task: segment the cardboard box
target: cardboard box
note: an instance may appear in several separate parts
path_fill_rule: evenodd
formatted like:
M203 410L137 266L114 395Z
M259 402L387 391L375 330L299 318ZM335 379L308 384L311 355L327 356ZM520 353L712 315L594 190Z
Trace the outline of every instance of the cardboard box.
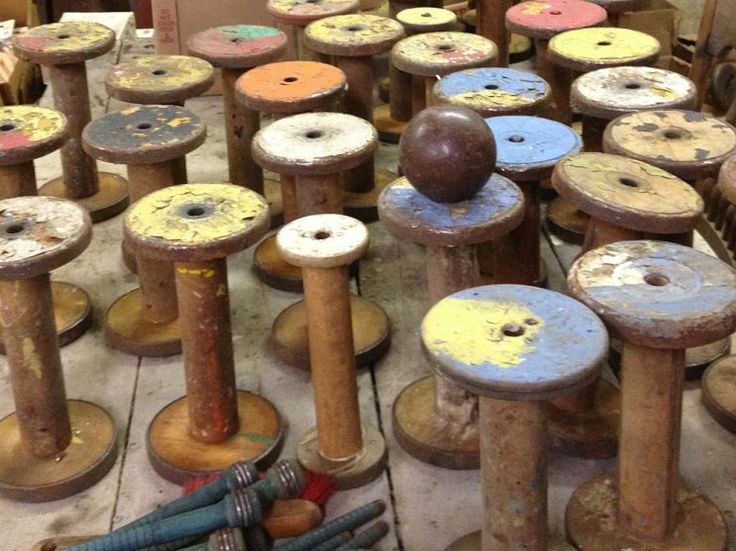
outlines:
M267 13L265 8L266 0L182 0L152 0L152 6L154 30L154 42L157 54L186 54L186 41L193 34L212 27L235 24L274 25L274 21Z
M677 39L680 19L680 10L666 0L646 0L638 11L622 13L619 18L619 26L647 33L658 39L661 45L660 66L668 69L673 47Z

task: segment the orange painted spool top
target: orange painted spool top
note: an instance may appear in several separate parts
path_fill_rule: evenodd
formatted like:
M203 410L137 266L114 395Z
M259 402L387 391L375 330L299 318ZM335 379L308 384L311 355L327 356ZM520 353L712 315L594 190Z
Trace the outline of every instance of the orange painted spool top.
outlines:
M287 61L263 65L247 72L238 79L236 86L237 98L251 109L277 113L287 113L302 112L322 108L338 97L346 89L346 77L343 71L332 65L311 61Z

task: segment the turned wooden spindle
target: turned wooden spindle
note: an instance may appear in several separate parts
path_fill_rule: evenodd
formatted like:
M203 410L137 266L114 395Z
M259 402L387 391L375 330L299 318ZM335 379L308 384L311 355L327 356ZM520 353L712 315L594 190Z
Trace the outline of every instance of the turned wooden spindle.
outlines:
M679 480L679 458L685 349L717 341L736 329L736 272L718 259L681 245L655 241L625 241L608 245L586 253L571 268L568 279L570 293L598 312L612 336L623 341L622 368L622 415L617 474L606 474L585 483L574 492L566 510L567 534L578 548L608 551L624 548L641 549L684 549L723 550L727 544L727 528L721 512L708 498Z
M426 314L421 327L422 342L430 359L442 375L471 394L479 396L479 420L483 519L481 531L468 534L449 545L446 549L454 551L492 551L509 548L509 542L521 549L540 551L573 550L572 546L555 534L549 534L547 512L547 445L545 400L574 390L597 376L608 346L608 337L604 326L592 310L567 296L552 291L519 285L492 285L460 291L440 301Z
M129 201L126 181L118 175L97 171L96 162L83 151L81 137L83 129L91 119L91 113L85 61L109 52L115 44L115 33L101 24L84 22L64 22L38 26L14 36L14 51L21 59L47 67L52 88L55 108L66 115L68 138L61 149L61 157L63 177L50 180L39 189L40 194L66 198L80 203L90 214L92 222L99 222L115 216L125 210Z
M154 469L163 477L181 485L187 476L222 471L235 461L250 460L261 468L269 466L278 456L283 438L283 425L277 409L261 396L236 388L226 261L227 256L243 250L259 239L267 230L270 218L266 201L252 190L229 184L184 184L159 189L135 203L125 219L125 237L137 253L174 263L187 395L164 407L151 422L147 436L148 455Z
M85 151L93 158L107 162L127 165L131 200L136 201L161 188L187 183L181 167L187 154L199 147L206 138L206 127L195 114L185 108L173 105L154 105L132 107L100 117L86 127L83 136ZM122 295L108 309L105 319L105 340L109 346L134 355L151 356L166 356L181 353L181 347L173 263L140 253L135 258L140 287ZM130 250L129 245L122 250Z
M302 466L310 471L334 476L338 489L350 489L366 484L380 475L386 463L386 444L378 429L362 423L359 407L355 355L353 344L348 266L362 256L368 247L368 230L362 223L352 218L337 214L324 214L303 217L292 222L280 230L277 236L277 244L282 255L291 263L301 267L303 273L311 369L315 400L316 428L308 432L299 444L297 455Z
M83 252L90 243L92 235L90 217L82 207L70 201L49 197L18 197L0 201L0 315L16 411L0 421L0 495L20 501L50 501L73 495L95 484L113 467L117 454L117 434L111 417L104 409L89 402L78 400L67 400L55 326L49 272L71 261Z

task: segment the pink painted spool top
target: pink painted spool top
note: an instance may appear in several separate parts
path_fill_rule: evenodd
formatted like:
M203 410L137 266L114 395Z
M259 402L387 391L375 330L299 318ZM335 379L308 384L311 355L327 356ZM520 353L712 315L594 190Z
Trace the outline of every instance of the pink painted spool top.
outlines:
M208 29L192 35L187 43L191 54L206 60L216 67L240 69L254 67L275 61L282 56L286 48L287 38L284 33L272 27L251 25L230 25Z
M599 5L583 0L548 0L542 1L530 0L515 5L506 12L506 25L509 30L516 33L538 39L548 39L560 33L565 31L601 25L607 20L607 11Z

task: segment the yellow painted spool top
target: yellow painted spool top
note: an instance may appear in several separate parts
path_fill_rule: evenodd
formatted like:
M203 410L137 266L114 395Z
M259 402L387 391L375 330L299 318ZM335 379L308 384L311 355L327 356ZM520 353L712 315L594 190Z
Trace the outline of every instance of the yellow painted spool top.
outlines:
M66 119L63 114L52 109L31 105L20 105L14 106L0 107L0 165L9 165L28 161L46 154L60 147L66 137Z
M428 7L418 7L405 9L399 12L396 17L399 22L407 28L414 30L425 30L429 31L442 30L448 30L456 23L457 19L455 13L447 9Z
M269 225L269 211L266 201L261 195L240 186L216 183L196 183L168 187L150 194L133 205L125 220L126 238L130 238L135 247L157 254L159 258L177 261L202 260L221 258L245 248L261 237Z
M593 68L626 65L643 65L656 62L660 49L660 42L652 36L645 33L623 28L601 27L594 27L568 31L558 34L549 41L549 53L555 63L577 70L589 70Z
M115 42L115 34L111 29L98 23L74 21L47 24L38 26L14 37L14 45L16 53L22 58L37 63L46 64L69 63L77 63L100 55L110 50Z

